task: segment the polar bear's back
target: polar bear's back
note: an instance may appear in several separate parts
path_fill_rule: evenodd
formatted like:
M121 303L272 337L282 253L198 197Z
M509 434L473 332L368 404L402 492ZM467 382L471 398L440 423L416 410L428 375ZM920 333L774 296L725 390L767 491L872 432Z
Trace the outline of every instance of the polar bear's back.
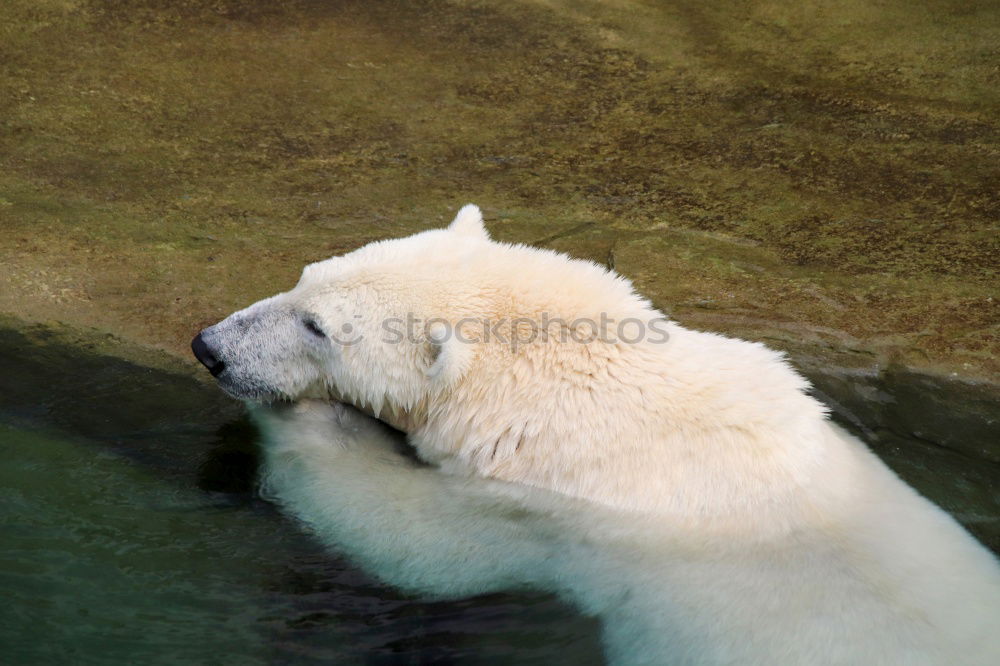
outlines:
M872 467L868 492L858 495L854 514L774 539L756 542L740 539L711 541L698 536L647 543L645 550L621 547L619 560L606 566L628 582L627 589L599 612L606 620L606 644L613 664L778 664L991 665L1000 663L1000 643L995 622L1000 615L1000 571L995 560L945 514L896 480L888 469Z
M905 484L859 441L836 428L830 430L862 464L857 481L860 490L846 508L853 513L843 516L836 542L852 556L859 575L888 607L895 610L900 622L920 635L914 637L914 644L928 643L928 653L940 658L930 663L1000 664L1000 565L994 555L983 547L950 516ZM872 630L869 634L875 642L885 639ZM854 614L860 621L864 614Z

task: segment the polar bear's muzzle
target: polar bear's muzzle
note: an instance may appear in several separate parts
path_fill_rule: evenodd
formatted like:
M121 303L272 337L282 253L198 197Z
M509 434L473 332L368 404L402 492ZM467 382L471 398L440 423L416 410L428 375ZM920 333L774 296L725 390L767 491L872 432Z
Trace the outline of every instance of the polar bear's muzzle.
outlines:
M293 401L303 397L321 397L325 383L321 369L329 364L324 352L330 347L326 339L321 339L304 324L301 312L276 297L256 303L199 332L191 342L191 350L198 361L206 367L222 389L234 398L259 402Z

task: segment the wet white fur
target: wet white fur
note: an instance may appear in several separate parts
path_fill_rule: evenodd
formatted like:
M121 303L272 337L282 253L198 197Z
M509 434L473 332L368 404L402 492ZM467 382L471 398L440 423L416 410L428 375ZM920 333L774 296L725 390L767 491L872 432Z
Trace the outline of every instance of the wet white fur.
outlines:
M997 585L996 563L948 517L914 494L853 439L832 427L825 435L846 453L839 472L851 475L862 491L842 513L779 538L731 537L676 524L659 516L615 510L522 485L450 475L415 463L396 452L401 438L377 421L345 405L305 400L294 406L251 406L264 441L263 492L309 525L317 536L385 581L411 592L440 597L460 597L525 587L551 591L600 619L606 655L610 664L735 665L996 665Z
M601 613L608 623L611 654L636 655L623 646L634 631L654 655L664 639L695 656L689 663L1000 663L1000 644L993 632L1000 619L1000 575L995 559L942 512L912 492L859 444L830 426L823 407L806 393L807 385L778 354L761 345L668 325L669 341L563 343L557 335L517 347L495 340L470 344L432 331L418 340L388 341L383 322L411 314L423 321L543 319L634 319L654 330L663 316L616 274L554 252L491 241L476 207L465 207L450 228L382 242L306 267L296 288L243 310L204 333L228 365L220 380L234 395L251 398L342 398L402 429L422 459L451 474L393 471L393 478L412 485L404 498L381 488L356 500L335 490L338 463L318 446L295 468L308 482L285 501L332 542L359 540L355 555L376 558L381 550L434 540L443 518L476 523L476 493L496 479L586 501L591 513L576 510L553 526L561 540L588 533L592 546L549 586L569 590L583 607ZM340 531L341 507L365 505L385 518L371 521L377 535ZM615 522L592 519L609 511L639 520L648 539L607 540L601 536ZM617 574L632 602L612 608L599 590ZM330 344L304 332L303 316L353 344ZM272 444L296 448L299 437L295 430L273 437ZM478 536L500 546L504 540L488 523ZM572 581L596 561L606 567L587 580ZM393 519L412 502L409 527ZM469 556L462 565L478 572L479 557ZM534 532L523 545L536 556ZM435 575L429 563L420 575Z

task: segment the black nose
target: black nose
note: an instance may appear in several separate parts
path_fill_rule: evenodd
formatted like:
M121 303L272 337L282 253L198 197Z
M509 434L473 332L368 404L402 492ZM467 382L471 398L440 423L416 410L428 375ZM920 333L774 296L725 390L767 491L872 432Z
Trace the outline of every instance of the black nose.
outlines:
M225 363L217 358L213 352L204 340L200 332L192 341L191 348L195 356L210 372L214 376L218 376L225 368Z

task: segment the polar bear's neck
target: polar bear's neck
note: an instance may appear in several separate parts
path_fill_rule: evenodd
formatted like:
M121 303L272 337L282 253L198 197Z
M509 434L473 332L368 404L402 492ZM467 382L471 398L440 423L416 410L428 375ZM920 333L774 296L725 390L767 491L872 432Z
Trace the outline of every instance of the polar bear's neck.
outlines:
M453 390L428 402L425 412L412 421L411 440L423 458L449 468L540 487L626 509L692 515L732 514L772 504L813 483L826 455L824 407L804 393L808 384L785 364L780 355L760 345L670 325L667 344L591 345L553 343L532 345L513 356L498 347L483 349L475 367Z

